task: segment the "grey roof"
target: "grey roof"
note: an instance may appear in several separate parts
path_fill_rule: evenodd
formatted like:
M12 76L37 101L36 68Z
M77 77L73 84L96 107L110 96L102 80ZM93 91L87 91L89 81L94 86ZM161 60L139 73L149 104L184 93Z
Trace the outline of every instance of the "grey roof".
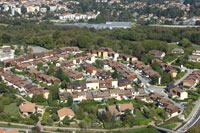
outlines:
M74 26L82 28L83 27L92 28L99 29L103 29L110 28L108 29L119 28L130 28L132 27L132 23L130 22L106 22L105 24L101 23L102 24L95 24L81 23L67 24L60 24L56 23L55 25L66 26L64 25L69 26Z

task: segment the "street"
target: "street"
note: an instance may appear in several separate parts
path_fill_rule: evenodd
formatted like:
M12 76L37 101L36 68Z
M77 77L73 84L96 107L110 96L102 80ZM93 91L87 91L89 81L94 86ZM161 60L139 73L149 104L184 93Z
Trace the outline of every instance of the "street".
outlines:
M200 122L200 99L199 97L198 101L197 101L195 106L190 114L186 120L186 122L182 127L177 130L178 133L184 133L185 132L190 128L196 124Z
M179 84L188 76L194 71L190 69L187 69L187 73L180 79L175 82L174 85L178 85Z

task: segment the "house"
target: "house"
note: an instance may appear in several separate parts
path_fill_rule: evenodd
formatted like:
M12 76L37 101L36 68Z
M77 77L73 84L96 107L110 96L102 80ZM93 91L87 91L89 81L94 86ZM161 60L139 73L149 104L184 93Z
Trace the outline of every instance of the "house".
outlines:
M33 103L27 102L22 103L19 107L19 110L22 115L25 116L30 116L30 115L35 113L36 111L36 105Z
M184 50L180 48L175 48L170 52L177 54L175 53L179 54L183 54L184 52Z
M191 88L195 86L196 85L196 81L194 80L187 79L189 80L185 79L182 84L183 84L183 87L186 88Z
M11 50L10 46L2 46L2 51L6 53L10 52Z
M130 110L132 115L134 112L134 108L132 103L128 103L130 104L122 104L112 105L108 106L107 111L110 111L111 113L116 115L119 116L125 113L126 110Z
M92 90L99 89L99 81L89 81L87 82L86 83L86 87L88 90Z
M86 87L86 83L84 82L76 82L72 83L67 83L66 86L67 92L77 92L86 91L87 89Z
M36 105L35 109L36 107L36 111L38 114L42 114L43 115L45 111L45 107L44 106Z
M180 99L180 100L184 100L184 99L188 98L188 93L187 92L182 90L182 89L177 88L173 88L169 90L169 94L171 94L173 98L176 97Z
M199 48L195 50L193 50L192 55L195 55L200 56L200 48Z
M157 58L160 58L161 59L165 57L165 52L164 52L157 50L151 50L149 53L153 56Z
M200 62L200 56L195 55L191 55L190 57L189 55L189 61L194 62Z
M58 110L57 113L60 121L63 120L67 115L70 119L75 116L75 114L72 109L65 107L63 108Z
M192 74L191 74L184 79L182 83L183 87L186 88L190 88L194 87L199 83L200 79L200 72L198 69L197 71L193 71Z
M131 88L131 80L129 79L119 79L118 82L118 86L120 89Z
M171 104L167 105L167 107L165 108L166 112L168 112L170 117L174 117L178 115L179 108L176 106L172 104Z

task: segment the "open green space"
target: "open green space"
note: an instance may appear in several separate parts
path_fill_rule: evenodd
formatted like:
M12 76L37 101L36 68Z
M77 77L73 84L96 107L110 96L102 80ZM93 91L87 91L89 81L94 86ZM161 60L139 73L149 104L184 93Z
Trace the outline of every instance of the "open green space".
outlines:
M151 126L146 127L141 128L126 130L122 131L118 131L115 133L160 133L160 131L159 131L155 128Z
M17 116L19 111L18 112L19 109L17 105L15 104L17 103L12 103L10 104L6 106L5 105L4 112L10 113L8 114L12 115Z

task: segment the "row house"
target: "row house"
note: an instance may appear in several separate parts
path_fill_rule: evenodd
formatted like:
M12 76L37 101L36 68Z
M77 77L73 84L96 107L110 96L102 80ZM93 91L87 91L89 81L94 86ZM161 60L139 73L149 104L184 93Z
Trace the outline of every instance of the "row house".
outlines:
M193 50L192 55L200 56L200 48Z
M133 61L133 63L132 61L130 65L135 69L141 70L139 71L142 72L147 78L151 78L155 76L159 77L158 78L158 84L161 84L161 76L158 72L154 71L151 67L144 64L143 62L139 61Z
M144 96L144 89L142 88L133 88L129 89L122 90L118 89L112 89L100 91L98 90L86 91L72 92L62 93L60 94L60 98L62 102L67 102L68 97L71 96L73 97L73 101L75 102L79 102L83 101L88 100L102 101L110 99L122 100L125 99L125 100L129 99L133 99L137 96Z
M177 98L181 100L183 100L187 98L188 98L188 93L185 91L179 88L175 87L176 88L173 88L169 90L169 94L172 95L173 98Z
M40 73L36 79L37 81L46 83L49 87L51 85L54 84L60 84L61 83L60 79L57 78L53 76L48 75L41 73Z
M105 80L113 78L112 77L110 72L102 71L97 71L97 72L95 76L100 80Z
M96 56L104 58L108 58L109 57L109 53L114 51L110 48L102 47L98 50L88 50L88 52L94 56Z
M71 69L65 68L63 68L63 72L67 74L71 79L76 80L82 80L83 78L83 74L82 73Z
M118 57L124 60L130 62L139 60L135 57L130 55L119 54L121 55Z
M90 13L86 14L74 13L76 14L69 13L65 13L59 16L60 21L61 20L66 21L70 20L68 21L77 21L82 19L84 20L97 19L95 18L99 15L97 14Z
M155 93L151 93L150 96L151 99L156 102L158 106L165 109L166 111L167 113L168 111L169 117L173 117L178 115L179 111L179 108L172 103L171 101L166 98L165 99L162 95Z
M121 76L123 76L125 78L132 79L130 80L136 81L137 80L137 76L131 71L129 69L128 70L126 66L118 62L110 60L106 60L105 62L104 60L104 65L105 63L104 68L108 69L106 70L112 69L110 70L115 70L121 74Z
M190 56L189 57L189 61L194 62L200 62L200 56L192 55Z
M47 61L52 61L50 62L57 61L60 59L67 57L69 53L73 53L74 54L80 52L79 48L77 47L64 47L62 48L51 51L48 51L46 52L33 54L25 55L20 56L13 59L4 60L3 62L4 66L5 67L9 67L13 65L20 64L26 62L32 62L36 60L36 59L41 61L43 59L45 59L44 62Z
M34 77L35 77L37 81L47 83L48 87L49 86L53 84L57 84L56 83L60 84L61 80L60 82L60 79L56 78L56 77L44 74L38 71L34 68L33 68L29 70L28 71L29 76L34 75Z
M177 76L178 72L175 68L174 70L174 67L163 62L159 59L154 59L153 58L152 63L156 63L160 64L161 68L168 73L171 74L172 77L175 78Z
M43 94L44 96L44 98L48 99L48 97L49 91L37 86L38 85L33 85L31 82L24 79L23 79L17 75L6 71L7 72L2 72L1 75L2 78L7 85L13 87L15 89L19 90L21 94L24 94L31 97L34 95Z
M85 64L82 65L83 70L84 68L85 73L91 76L95 76L98 70L99 71L101 70L99 69L98 69L93 65L85 63Z
M199 83L200 79L200 72L198 69L197 71L193 71L192 74L191 74L184 79L182 83L183 87L189 89L194 87Z

